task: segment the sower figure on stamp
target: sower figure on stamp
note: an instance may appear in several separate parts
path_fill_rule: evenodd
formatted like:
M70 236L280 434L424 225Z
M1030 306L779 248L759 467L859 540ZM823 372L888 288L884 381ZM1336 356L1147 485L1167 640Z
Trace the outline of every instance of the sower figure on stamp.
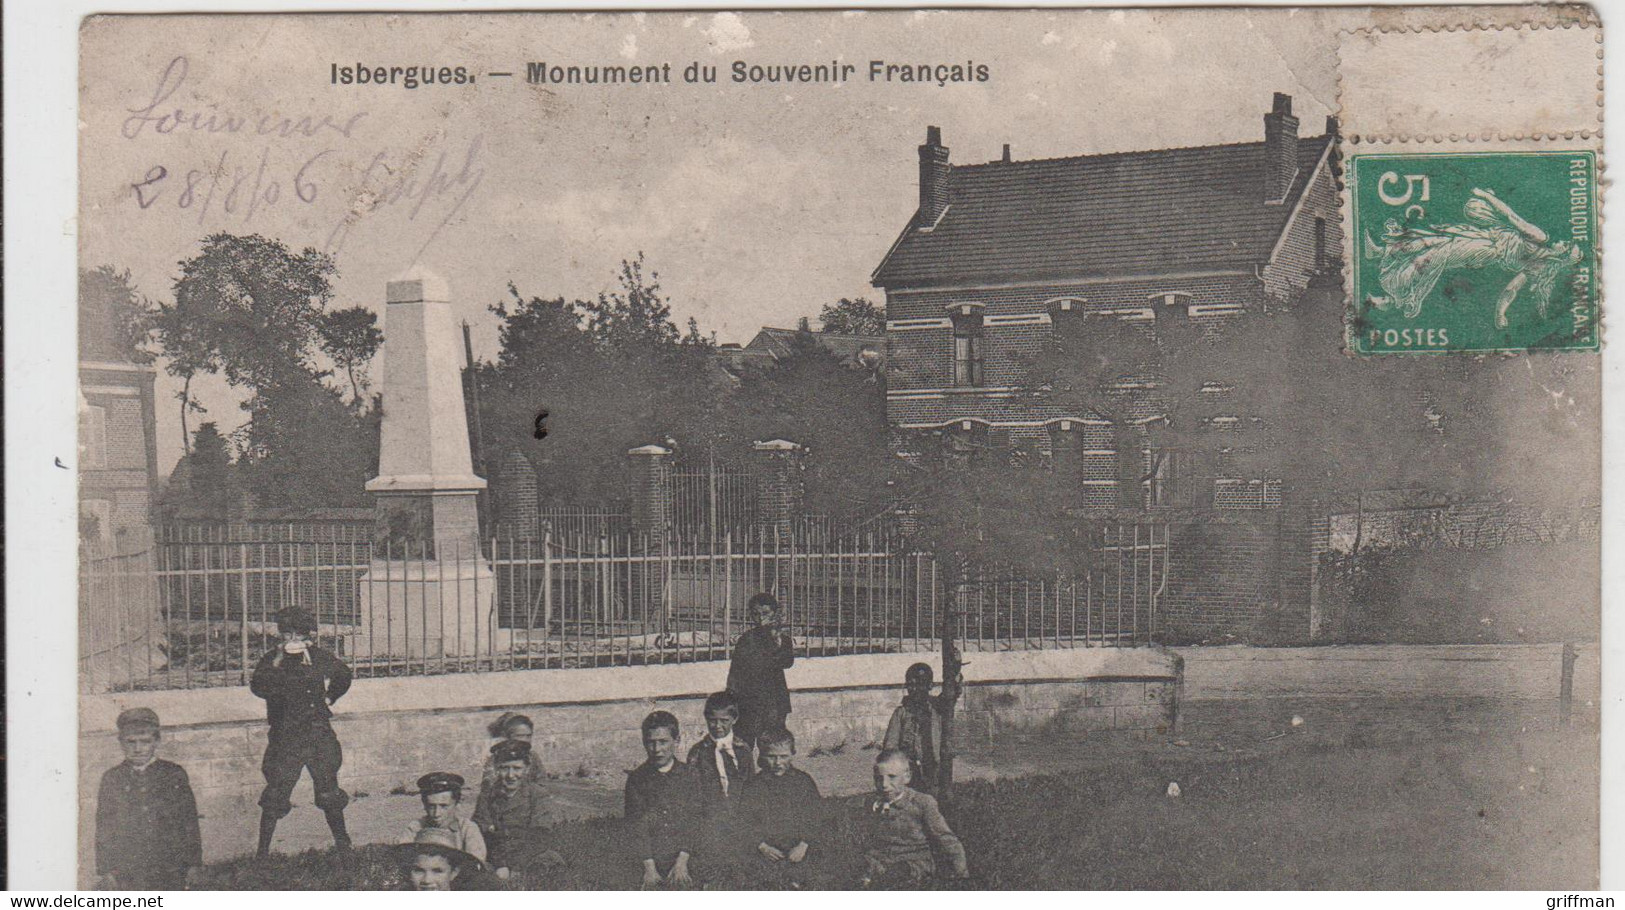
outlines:
M734 646L726 688L738 701L739 719L733 733L738 740L753 748L760 734L772 730L783 729L791 707L784 671L792 666L795 660L791 635L780 626L779 603L772 594L764 592L752 596L747 604L758 625L743 633Z
M1366 258L1380 260L1380 285L1390 296L1371 296L1367 302L1382 311L1398 306L1409 319L1418 315L1427 297L1446 272L1455 269L1482 269L1493 265L1513 274L1496 301L1495 326L1505 329L1508 325L1507 310L1527 285L1540 317L1545 318L1554 286L1561 273L1579 263L1582 252L1569 241L1553 241L1546 231L1524 219L1490 190L1475 187L1464 206L1465 224L1436 224L1428 228L1403 226L1397 219L1388 219L1380 245L1367 234L1364 241Z
M251 692L266 701L269 737L261 768L267 784L258 803L262 806L257 855L268 856L277 822L291 811L290 796L304 769L309 768L315 791L315 802L323 811L337 847L347 851L351 845L343 813L349 797L339 786L337 777L342 761L342 748L331 726L332 705L349 690L353 672L332 653L312 643L317 623L308 611L292 607L279 613L277 623L283 642L261 658L251 678Z

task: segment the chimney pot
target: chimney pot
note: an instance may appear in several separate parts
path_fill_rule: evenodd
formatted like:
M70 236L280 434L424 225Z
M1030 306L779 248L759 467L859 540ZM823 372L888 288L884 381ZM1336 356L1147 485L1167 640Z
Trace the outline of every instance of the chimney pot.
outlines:
M927 142L919 147L919 204L916 227L928 228L936 224L948 206L950 176L949 149L941 144L941 130L935 126L927 126Z
M1008 143L1003 144L1002 160L1004 163L1008 163L1012 161L1011 152L1011 145Z
M1291 96L1277 91L1274 95L1271 111L1264 116L1265 127L1263 173L1263 196L1266 203L1283 203L1290 191L1298 171L1298 134L1299 120L1291 112Z

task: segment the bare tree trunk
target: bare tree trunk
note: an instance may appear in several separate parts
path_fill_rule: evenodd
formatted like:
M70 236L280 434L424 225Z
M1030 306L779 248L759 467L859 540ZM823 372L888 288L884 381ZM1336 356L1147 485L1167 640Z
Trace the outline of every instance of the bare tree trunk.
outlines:
M1364 520L1363 505L1363 491L1356 492L1356 528L1355 537L1352 546L1352 553L1359 554L1363 540L1363 524Z
M190 445L191 439L188 416L191 405L190 386L193 377L189 374L185 378L181 395L180 422L183 439L183 455L189 455L191 451Z
M968 567L964 558L954 553L950 558L949 594L941 615L940 635L942 664L942 685L939 697L940 721L940 736L937 790L939 800L948 800L953 785L955 748L954 744L955 710L961 694L962 658L957 642L963 606L969 588Z
M349 380L352 386L352 406L358 410L361 408L361 398L359 390L359 386L355 377L354 369L353 365L347 364L345 368Z

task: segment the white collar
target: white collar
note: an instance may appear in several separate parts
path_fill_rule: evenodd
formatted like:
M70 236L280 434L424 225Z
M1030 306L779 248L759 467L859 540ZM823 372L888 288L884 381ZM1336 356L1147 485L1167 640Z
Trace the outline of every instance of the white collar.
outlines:
M135 772L143 772L152 766L158 760L156 754L145 762L139 764L127 760L126 762Z

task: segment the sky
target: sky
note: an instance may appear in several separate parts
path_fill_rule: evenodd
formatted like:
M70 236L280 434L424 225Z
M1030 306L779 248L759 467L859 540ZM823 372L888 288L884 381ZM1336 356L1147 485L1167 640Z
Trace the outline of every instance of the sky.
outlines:
M762 325L789 326L843 296L881 297L868 278L917 206L917 150L929 125L939 126L954 164L996 160L1007 142L1018 159L1258 140L1273 91L1288 92L1305 134L1316 134L1335 105L1334 37L1348 10L970 11L104 17L88 20L81 33L80 266L128 269L142 294L169 301L179 264L212 232L255 233L331 252L338 265L334 305L382 308L387 280L423 268L448 279L457 313L473 325L477 357L496 357L495 320L485 308L505 298L510 283L525 295L590 297L613 286L620 261L642 252L670 296L677 321L693 318L721 341L747 342ZM524 74L531 61L562 65L671 65L671 85L528 85ZM734 84L728 79L733 60L751 64L852 62L858 70L843 84ZM465 66L473 85L333 85L334 66ZM988 66L986 82L938 84L869 81L868 61ZM175 380L159 375L159 469L166 475L182 452ZM217 378L194 384L210 418L227 430L243 422L237 396ZM717 84L686 84L680 73L689 62L718 67Z

